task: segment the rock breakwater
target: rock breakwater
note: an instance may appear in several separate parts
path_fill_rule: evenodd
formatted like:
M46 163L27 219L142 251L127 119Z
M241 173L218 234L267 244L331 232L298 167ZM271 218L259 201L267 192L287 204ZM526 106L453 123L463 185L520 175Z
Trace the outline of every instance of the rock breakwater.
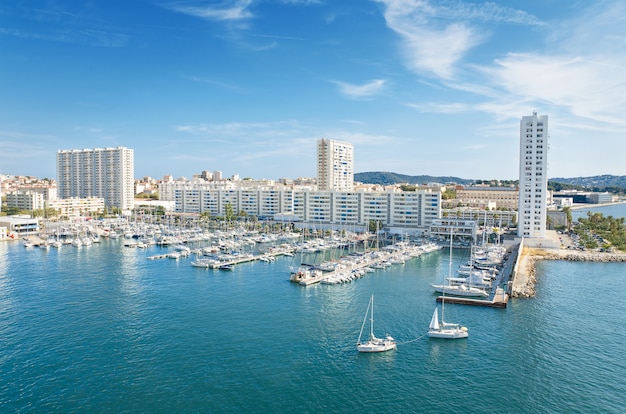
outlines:
M599 262L626 262L626 254L622 253L614 253L566 250L555 250L531 248L524 248L520 257L520 261L511 292L511 297L532 297L535 295L536 273L536 264L537 260L557 260Z

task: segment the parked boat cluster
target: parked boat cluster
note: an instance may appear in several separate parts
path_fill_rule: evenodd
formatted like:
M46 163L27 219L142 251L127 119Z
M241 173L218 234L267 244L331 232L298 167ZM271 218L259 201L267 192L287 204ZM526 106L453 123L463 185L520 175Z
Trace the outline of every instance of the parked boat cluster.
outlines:
M378 269L384 269L395 264L403 264L408 260L418 257L426 253L442 248L434 243L426 243L417 245L404 242L399 242L381 249L351 253L337 260L328 260L316 265L310 265L304 264L293 270L290 280L305 286L316 283L329 284L339 284L351 282L360 278L366 274L374 272Z
M480 298L486 298L490 296L495 281L507 256L506 249L501 246L495 245L484 247L472 246L469 261L458 268L457 272L457 276L453 276L451 270L444 283L431 285L436 293L441 293L445 295Z

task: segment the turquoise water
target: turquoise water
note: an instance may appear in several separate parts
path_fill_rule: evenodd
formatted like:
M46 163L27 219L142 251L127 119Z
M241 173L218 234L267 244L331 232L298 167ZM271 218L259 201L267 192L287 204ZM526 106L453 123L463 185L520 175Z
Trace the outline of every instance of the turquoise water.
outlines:
M189 260L149 260L145 257L165 251L157 246L144 250L124 248L119 241L105 240L102 244L79 248L65 246L59 250L26 249L18 242L0 243L0 412L101 412L122 413L149 412L352 413L356 412L521 413L570 412L622 412L626 387L626 365L624 357L626 300L623 264L540 262L536 298L512 300L506 310L447 304L446 319L469 326L470 338L457 341L432 340L424 337L436 301L428 286L448 272L448 252L437 252L370 274L351 284L302 287L288 282L291 257L272 263L256 262L237 266L232 272L192 268ZM382 354L358 354L355 345L371 293L375 295L376 332L381 335L389 331L399 342L397 350ZM455 265L465 258L465 252L454 251Z

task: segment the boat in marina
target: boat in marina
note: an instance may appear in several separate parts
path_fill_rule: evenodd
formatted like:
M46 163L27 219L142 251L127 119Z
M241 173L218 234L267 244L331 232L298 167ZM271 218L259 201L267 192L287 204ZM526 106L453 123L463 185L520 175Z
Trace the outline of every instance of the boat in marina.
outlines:
M377 338L374 333L374 296L372 295L370 299L357 342L357 348L359 352L366 352L368 353L389 351L397 348L397 342L388 334L383 338ZM366 323L369 314L370 318L370 326L369 339L363 343L361 340Z
M489 297L489 293L481 282L481 286L474 286L470 283L473 281L471 277L464 278L463 282L452 277L452 235L451 233L449 268L449 274L447 279L447 283L439 284L430 284L435 293L441 293L455 296L479 298L485 298Z
M484 288L476 287L465 284L453 284L449 283L447 284L431 284L432 289L433 287L434 292L439 293L457 296L468 297L485 298L489 296L489 294Z
M441 321L439 321L438 307L435 307L429 327L428 334L430 338L453 339L468 338L468 330L467 328L455 323L448 323L444 321L445 297L445 291L444 289L441 301ZM450 247L449 270L449 275L448 279L451 279L452 269L452 235L451 233Z

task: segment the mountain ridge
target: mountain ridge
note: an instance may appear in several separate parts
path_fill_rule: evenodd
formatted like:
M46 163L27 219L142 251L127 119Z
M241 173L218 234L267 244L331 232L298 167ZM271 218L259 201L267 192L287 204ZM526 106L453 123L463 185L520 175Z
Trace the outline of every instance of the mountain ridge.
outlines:
M362 172L354 174L354 181L370 184L388 185L402 183L414 184L439 183L452 183L466 185L470 185L483 180L473 179L467 179L459 177L449 176L414 175L414 176L386 171L376 171L372 172ZM579 186L589 189L599 189L611 187L626 189L626 175L619 176L615 175L604 174L595 176L566 178L560 177L550 178L549 181L564 184Z

